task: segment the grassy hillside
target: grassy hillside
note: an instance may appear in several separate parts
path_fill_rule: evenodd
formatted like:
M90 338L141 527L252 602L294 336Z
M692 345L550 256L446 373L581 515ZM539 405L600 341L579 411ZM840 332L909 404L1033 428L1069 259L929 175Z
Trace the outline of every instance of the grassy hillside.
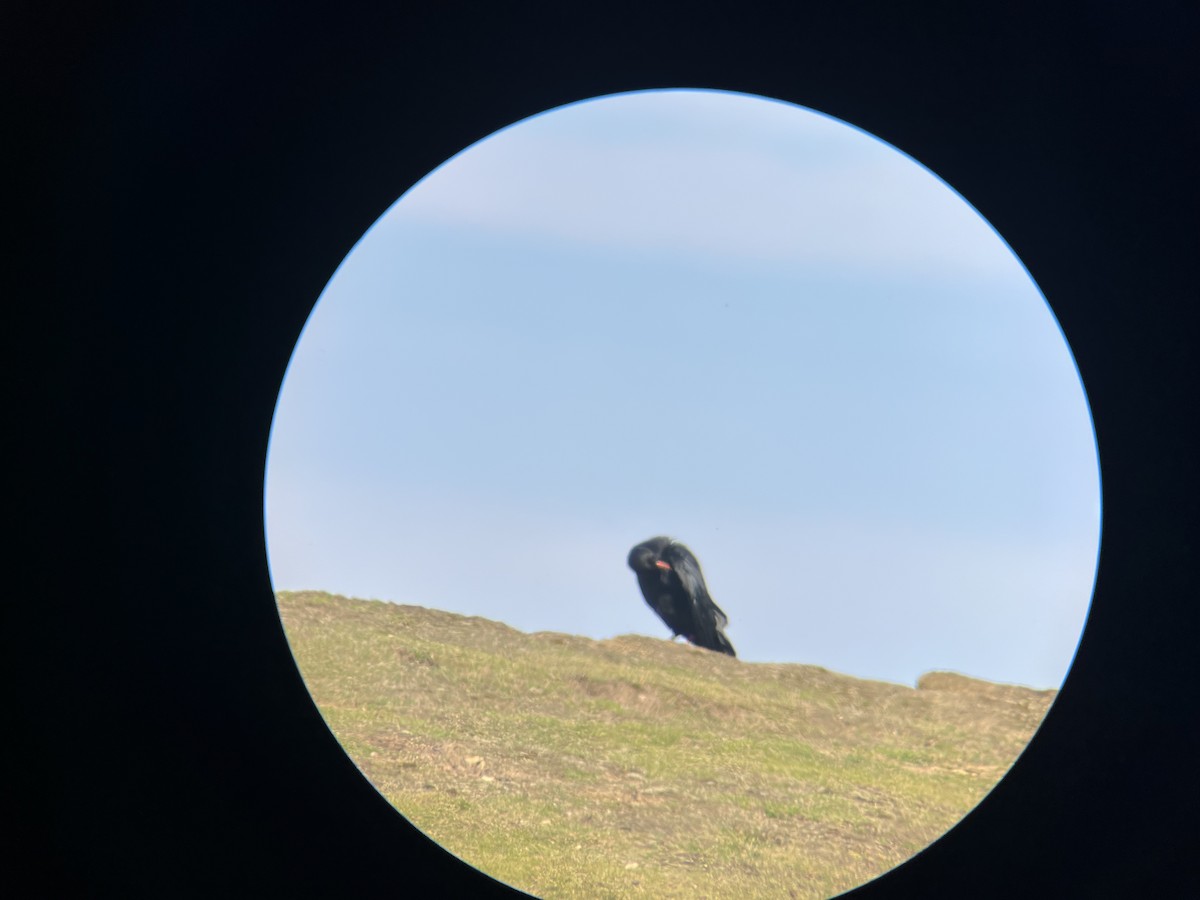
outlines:
M602 642L558 633L525 634L497 622L416 607L305 592L279 594L280 612L302 674L332 730L371 782L413 823L461 858L502 880L544 898L669 897L687 898L828 897L879 875L929 844L977 804L1007 770L1035 731L1055 694L935 673L922 677L919 689L846 677L815 666L755 664L660 639L627 635Z

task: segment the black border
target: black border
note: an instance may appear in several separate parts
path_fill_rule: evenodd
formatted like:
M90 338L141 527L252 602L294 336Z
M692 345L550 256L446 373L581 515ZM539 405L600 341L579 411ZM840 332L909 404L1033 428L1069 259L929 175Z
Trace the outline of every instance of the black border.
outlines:
M1190 437L1197 233L1196 13L1183 2L1049 11L1036 4L794 4L785 12L762 3L393 5L386 7L208 4L5 8L5 92L17 185L30 202L9 216L16 397L22 490L12 508L23 582L6 609L19 798L10 810L43 894L359 896L382 890L418 896L482 896L489 882L428 845L366 784L325 729L295 670L271 602L261 522L262 477L271 412L291 349L322 286L359 236L405 189L454 152L519 118L585 97L651 87L710 87L776 96L845 119L908 152L962 192L1010 242L1045 292L1075 352L1096 420L1104 485L1104 532L1097 594L1079 657L1043 730L1012 773L965 823L904 867L855 892L855 897L1178 896L1196 892L1194 637L1196 493Z

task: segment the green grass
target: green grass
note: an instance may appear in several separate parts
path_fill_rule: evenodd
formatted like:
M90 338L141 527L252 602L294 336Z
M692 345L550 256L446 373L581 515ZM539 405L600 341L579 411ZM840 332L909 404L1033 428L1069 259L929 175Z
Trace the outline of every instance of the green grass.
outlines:
M752 664L664 640L628 635L604 641L551 633L524 634L497 622L410 606L306 592L279 594L281 616L298 665L329 726L363 772L403 815L450 851L496 878L542 897L819 898L833 895L876 877L928 845L978 803L1010 767L1042 719L1055 694L935 673L921 679L921 689L851 678L813 666Z

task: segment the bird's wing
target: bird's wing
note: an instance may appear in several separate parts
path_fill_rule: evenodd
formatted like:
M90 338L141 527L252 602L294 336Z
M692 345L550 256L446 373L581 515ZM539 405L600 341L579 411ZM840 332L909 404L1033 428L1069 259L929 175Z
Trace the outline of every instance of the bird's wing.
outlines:
M714 616L717 630L720 631L727 627L729 623L726 614L709 598Z
M692 553L681 545L672 543L662 550L662 558L671 565L672 569L678 577L691 600L697 623L703 627L711 621L718 632L729 624L727 617L711 599L698 562Z

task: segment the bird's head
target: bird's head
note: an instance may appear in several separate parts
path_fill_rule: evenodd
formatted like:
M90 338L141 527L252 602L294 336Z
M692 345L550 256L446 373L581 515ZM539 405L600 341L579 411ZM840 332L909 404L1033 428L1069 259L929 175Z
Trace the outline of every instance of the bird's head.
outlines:
M659 558L659 554L670 540L666 538L656 538L635 546L630 552L628 559L628 566L636 572L651 573L657 570L662 571L670 571L670 565Z

